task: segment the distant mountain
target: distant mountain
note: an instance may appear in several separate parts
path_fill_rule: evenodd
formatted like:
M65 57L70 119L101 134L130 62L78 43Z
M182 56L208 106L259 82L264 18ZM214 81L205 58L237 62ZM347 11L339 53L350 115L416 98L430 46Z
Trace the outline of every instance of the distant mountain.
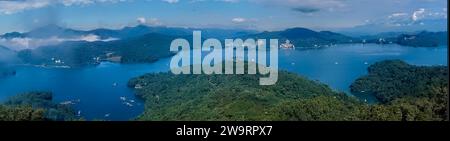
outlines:
M123 29L119 30L107 29L97 29L86 31L70 29L71 28L65 28L55 25L45 25L47 26L40 27L24 33L15 32L7 33L1 36L0 37L12 39L10 38L26 38L24 37L33 38L37 38L42 39L54 37L65 38L75 38L91 34L99 36L104 39L105 38L118 38L129 37L140 36L142 35L151 32L147 30L140 26L134 27L127 27Z
M230 38L234 38L242 36L254 34L259 33L256 31L252 30L234 29L226 29L210 28L202 29L198 28L194 28L192 29L188 29L191 30L189 35L191 35L193 30L198 30L202 31L202 37L205 38L216 38L221 39Z
M173 55L169 50L170 45L173 40L177 38L184 38L192 41L192 31L197 30L203 30L202 35L203 39L214 37L218 39L239 37L245 39L249 38L262 39L279 39L281 44L286 40L288 40L297 47L325 47L337 44L354 43L361 43L364 41L367 43L395 43L407 46L438 46L448 44L447 36L447 32L429 32L407 33L409 34L395 32L383 34L379 34L375 36L367 36L363 38L350 37L345 35L328 31L321 31L319 32L304 28L293 28L281 31L254 33L254 31L221 29L204 29L182 28L158 27L152 27L142 25L134 27L127 27L119 30L103 29L98 29L87 31L81 31L52 26L42 27L26 33L21 33L13 32L2 35L2 38L27 37L43 38L52 35L56 35L68 38L88 34L94 34L103 38L122 38L118 40L105 41L101 40L92 40L88 41L82 40L69 40L56 44L48 45L33 49L16 50L12 50L5 47L0 47L0 60L8 60L2 62L10 62L12 58L18 58L25 63L37 65L41 65L79 67L89 65L95 65L102 61L110 61L124 63L132 63L153 62L163 57L167 57ZM52 34L48 33L38 34L38 32L52 31Z
M66 28L61 27L56 25L48 25L46 26L45 26L38 28L26 33L27 38L28 37L37 38L47 38L56 36L57 37L66 38L84 36L82 35L90 34L84 31L77 30Z
M120 38L125 38L141 36L146 34L153 33L172 36L185 36L192 35L192 31L202 31L202 37L207 38L230 38L245 35L257 33L257 31L250 30L236 29L230 29L208 28L184 28L174 27L156 26L150 27L152 26L141 25L133 27L127 27L117 30L99 29L88 31L89 33L101 36L108 36Z
M85 31L66 28L55 25L48 25L38 28L37 28L25 33L13 32L0 35L0 45L3 45L15 50L31 49L43 46L57 45L64 42L81 41L86 41L90 42L101 41L106 42L116 40L126 39L138 37L153 33L158 34L177 37L191 36L194 30L202 31L202 38L217 38L221 39L257 33L256 31L236 29L221 29L209 28L205 29L197 28L185 28L173 27L140 25L132 27L125 27L121 29L107 29L103 28Z
M9 39L14 38L24 38L26 37L31 38L46 39L44 38L57 37L63 38L78 37L84 35L89 34L88 32L79 30L75 30L61 27L56 25L47 25L32 30L28 32L22 33L16 32L6 33L0 37Z
M76 67L88 65L94 65L101 61L112 61L124 63L147 62L152 62L162 57L166 57L172 55L168 50L173 39L179 38L192 39L192 32L195 30L201 30L203 38L226 38L256 33L256 31L233 29L215 29L211 28L207 29L183 28L158 26L154 27L144 25L140 25L132 27L126 27L118 30L108 29L97 29L84 31L65 28L55 25L48 25L24 33L14 32L4 34L0 36L0 44L13 45L21 45L25 43L17 43L17 41L22 42L27 42L25 47L11 47L17 51L17 56L25 63L37 65L64 66ZM13 38L28 38L18 40ZM111 38L120 40L107 40Z
M282 42L286 40L290 40L292 44L293 44L297 47L318 47L334 45L334 44L351 43L360 42L359 39L347 36L341 34L328 31L323 31L317 32L309 29L303 28L292 28L283 31L265 32L260 33L256 34L242 36L241 38L270 39L279 39L281 43Z
M407 35L409 34L403 34L398 37L397 38L397 44L408 46L421 47L435 47L444 45L448 45L448 33L446 32L428 32L424 31L417 34Z
M161 34L174 36L177 35L188 35L189 33L190 32L183 30L185 29L178 28L158 27L153 27L142 25L137 25L139 26L131 27L125 27L121 29L116 30L110 29L96 29L88 31L87 30L88 33L97 35L105 37L105 36L110 37L121 38L121 39L125 38L129 38L136 37L151 33L156 33Z
M144 25L137 25L139 26L129 27L125 27L121 29L116 30L110 29L104 29L104 28L87 31L88 33L98 35L98 36L109 37L122 38L120 39L136 37L152 33L154 33L172 36L181 36L188 35L192 34L192 31L184 28L169 27L159 26L152 27Z
M393 43L405 46L422 47L435 47L439 46L448 45L448 32L436 32L420 31L422 32L403 33L393 32L381 34L379 34L371 36L364 36L360 38L365 39L367 43L373 43L382 44Z
M382 38L394 38L399 36L403 34L414 34L419 32L382 32L384 33L371 34L367 34L354 36L354 37L359 38L365 40L377 39Z
M12 39L13 38L26 38L24 37L33 38L49 38L53 37L68 38L74 38L82 36L90 35L95 35L100 37L100 39L115 38L121 38L119 39L127 38L131 38L141 36L147 34L154 33L172 36L181 36L192 35L193 30L198 30L203 32L203 36L207 38L223 38L239 36L257 33L256 31L239 29L227 29L205 28L206 29L198 28L182 28L176 27L154 26L139 25L132 27L125 27L121 29L108 29L102 28L85 31L61 27L57 25L49 25L40 27L24 33L14 32L6 33L0 36L0 38Z
M0 38L12 39L13 38L25 38L26 36L27 35L17 32L9 32L11 33L6 33L2 35L0 35Z
M32 49L22 50L18 52L18 57L22 59L26 63L35 65L52 66L58 66L79 67L98 64L102 61L110 61L122 63L134 63L153 62L163 57L167 57L173 55L169 50L171 42L177 37L153 33L150 33L143 36L108 42L66 42L59 45L41 47L36 49Z

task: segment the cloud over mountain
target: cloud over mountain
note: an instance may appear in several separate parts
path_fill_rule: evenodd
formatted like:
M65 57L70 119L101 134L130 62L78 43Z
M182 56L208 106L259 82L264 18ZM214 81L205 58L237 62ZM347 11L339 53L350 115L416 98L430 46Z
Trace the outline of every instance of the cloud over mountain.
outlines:
M410 12L398 12L387 15L384 17L376 19L367 20L364 24L349 28L343 29L342 32L353 33L358 33L365 34L369 33L394 32L410 32L426 30L429 31L447 31L447 14L446 9L441 9L435 10L431 9L419 8Z
M446 7L447 1L441 0L324 0L0 0L0 20L7 21L0 24L0 32L24 31L48 24L58 24L82 29L105 28L118 28L137 23L148 25L160 25L182 27L226 27L239 28L243 27L255 30L277 30L295 27L305 27L322 30L333 30L343 28L347 28L364 25L374 25L390 27L427 26L437 22L446 20L447 14ZM57 13L56 16L49 16L45 14L40 15L35 13L44 13L47 11L51 13ZM46 17L57 17L47 20ZM58 22L45 22L56 20Z

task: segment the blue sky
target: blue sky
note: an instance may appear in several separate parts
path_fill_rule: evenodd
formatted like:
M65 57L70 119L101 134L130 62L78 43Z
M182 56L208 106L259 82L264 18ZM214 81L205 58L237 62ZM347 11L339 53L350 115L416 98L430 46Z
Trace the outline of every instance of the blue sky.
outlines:
M124 26L132 26L138 23L157 26L198 27L241 28L260 30L278 30L293 27L304 27L321 30L328 30L347 28L366 25L401 26L426 26L428 21L447 21L447 0L0 0L0 33L15 31L26 31L47 24L57 24L77 29L90 29L102 27L107 28L120 28Z

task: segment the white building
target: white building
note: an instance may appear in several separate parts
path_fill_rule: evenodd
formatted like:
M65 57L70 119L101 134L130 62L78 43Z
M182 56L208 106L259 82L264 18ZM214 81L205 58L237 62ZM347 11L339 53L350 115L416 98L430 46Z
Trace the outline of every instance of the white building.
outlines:
M280 48L285 49L295 49L295 45L294 45L289 41L291 40L286 40L285 43L282 44L281 43Z

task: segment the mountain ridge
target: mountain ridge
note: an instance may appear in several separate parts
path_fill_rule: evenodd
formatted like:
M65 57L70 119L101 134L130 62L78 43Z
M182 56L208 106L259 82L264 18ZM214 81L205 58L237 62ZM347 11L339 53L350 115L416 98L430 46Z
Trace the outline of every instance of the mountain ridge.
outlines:
M255 34L243 36L240 38L246 38L269 39L278 39L281 41L290 40L295 46L300 47L324 47L331 46L336 44L349 43L358 43L359 39L341 34L329 31L315 31L310 29L299 27L294 28L290 28L282 31L273 31L271 32L267 31Z
M77 37L91 34L99 36L103 39L110 38L130 38L140 36L151 33L156 33L168 35L173 36L180 36L191 35L193 30L200 30L206 33L206 36L211 37L219 38L230 37L239 35L247 33L256 33L257 31L242 29L231 29L209 28L184 28L178 27L156 26L140 25L132 26L128 26L118 29L99 28L90 30L78 30L69 28L65 28L61 26L51 24L34 29L27 32L10 32L0 35L0 38L5 38L9 39L16 38L23 38L27 37L31 38L35 37L36 38L63 37ZM219 35L215 35L211 33L221 34Z

